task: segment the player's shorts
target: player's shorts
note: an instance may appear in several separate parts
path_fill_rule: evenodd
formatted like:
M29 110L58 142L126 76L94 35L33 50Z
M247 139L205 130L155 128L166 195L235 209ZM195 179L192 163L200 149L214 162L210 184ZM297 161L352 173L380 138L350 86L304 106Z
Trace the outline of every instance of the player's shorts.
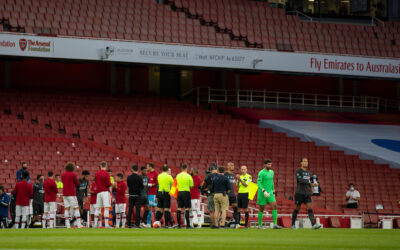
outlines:
M238 196L238 208L248 208L249 200L248 195L250 194L246 193L239 193Z
M96 207L99 208L107 208L111 207L111 200L110 193L108 191L104 191L97 194Z
M190 192L188 191L179 191L178 193L178 197L177 201L178 205L178 208L191 208L191 201Z
M36 202L32 204L33 210L33 215L38 215L43 214L44 210L44 203L36 203Z
M78 203L77 198L76 196L63 196L64 206L64 207L69 208L74 208L74 209L79 207Z
M156 207L157 205L157 203L155 201L156 195L148 195L148 199L150 207Z
M274 193L272 192L270 192L270 197L268 198L265 197L263 193L264 192L259 191L258 194L257 201L257 205L261 205L263 206L272 202L276 202L276 198Z
M311 203L312 201L311 195L309 195L299 194L295 193L295 203L296 205L300 205L304 203L304 204Z
M238 202L237 203L237 198L235 194L231 194L233 195L228 195L229 201L229 205L231 206L233 204L237 204Z
M120 204L115 204L115 213L125 213L126 211L126 203L118 203Z
M225 196L221 193L217 193L215 194L214 195L214 201L215 211L228 210L229 208L229 200L228 196L225 195Z
M191 202L191 209L193 210L200 211L200 199L192 199Z
M169 209L171 206L171 198L168 192L158 192L157 197L158 198L158 202L157 207L161 209L165 209L165 208Z
M214 200L214 196L213 194L208 196L207 197L207 208L210 213L216 212L215 211Z
M56 202L45 202L44 205L44 213L55 213L57 210L57 206Z
M90 213L91 215L95 215L96 208L96 204L90 204Z
M141 199L141 205L144 206L149 205L149 200L147 196L143 196Z
M22 206L16 205L16 217L24 216L28 216L29 214L29 206Z

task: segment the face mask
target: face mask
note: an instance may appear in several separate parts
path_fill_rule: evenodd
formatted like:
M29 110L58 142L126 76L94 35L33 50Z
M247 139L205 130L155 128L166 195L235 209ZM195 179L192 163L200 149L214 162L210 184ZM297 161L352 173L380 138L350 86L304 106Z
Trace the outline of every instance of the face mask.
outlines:
M313 178L317 178L317 176L315 175L313 175Z
M26 170L28 168L26 167L22 167L23 170Z
M350 187L350 191L354 191L354 187Z

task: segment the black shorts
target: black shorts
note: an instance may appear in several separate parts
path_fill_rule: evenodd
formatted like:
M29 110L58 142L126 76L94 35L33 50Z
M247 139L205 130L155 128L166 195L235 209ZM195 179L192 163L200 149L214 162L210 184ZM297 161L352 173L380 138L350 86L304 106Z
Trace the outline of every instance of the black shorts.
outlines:
M297 194L296 192L295 197L295 203L296 205L300 205L304 203L304 204L311 203L312 201L311 195Z
M346 208L358 208L358 203L347 203Z
M33 213L33 215L39 215L44 213L44 203L32 203Z
M170 196L168 192L158 192L157 195L158 202L157 207L161 209L169 209L171 206L171 200Z
M237 198L235 194L231 195L228 195L229 199L229 205L231 206L233 204L237 204L238 202L237 203Z
M147 196L145 196L143 197L142 198L141 204L142 206L149 205L149 200Z
M179 191L178 194L178 198L177 200L178 204L178 208L191 208L191 199L190 192L188 191Z
M239 193L238 196L238 208L248 208L249 200L248 195L250 194L246 193Z

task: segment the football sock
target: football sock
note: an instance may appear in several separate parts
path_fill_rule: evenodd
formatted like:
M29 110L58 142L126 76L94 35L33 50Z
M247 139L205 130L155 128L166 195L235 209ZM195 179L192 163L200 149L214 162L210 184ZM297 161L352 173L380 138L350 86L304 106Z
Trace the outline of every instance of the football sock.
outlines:
M263 214L263 212L259 211L258 214L258 222L259 226L262 226Z
M65 220L65 224L67 228L70 228L70 220L69 213L68 209L65 209L64 214Z
M239 219L240 221L240 215L238 211L238 208L236 207L233 208L234 213L234 217L236 225L237 224L241 223L240 222Z
M177 222L179 227L181 224L180 222L182 221L180 221L181 217L181 212L179 209L177 212Z
M277 221L278 215L277 210L272 210L272 214L273 222L276 226L277 225Z
M147 224L151 224L152 215L152 211L150 208L147 218Z
M249 217L249 213L247 212L245 212L245 224L246 228L248 225Z
M149 211L147 210L146 212L145 210L142 218L142 222L145 224L146 224L148 218ZM151 224L149 223L147 223L147 224Z
M46 228L46 220L47 216L43 214L42 217L42 228Z
M126 213L122 213L121 216L122 224L122 228L125 228L126 222Z
M116 228L119 228L120 227L120 223L121 219L119 218L121 218L121 214L119 213L120 214L116 214Z
M106 228L110 227L109 222L109 208L104 208L104 218L105 226Z
M27 217L26 216L22 216L21 230L22 229L24 229L27 221Z
M14 228L17 228L18 230L20 222L20 217L16 217L15 219L15 223Z
M81 224L80 212L78 209L74 211L74 216L76 219L76 220L78 227L82 225Z
M170 211L165 211L165 221L166 219L165 224L166 227L169 223L171 227L172 225L173 227L173 221L171 224L172 219Z
M186 227L190 227L190 212L191 211L187 210L185 212L186 223Z
M297 218L298 211L296 210L294 210L292 216L292 226L296 224L295 223Z
M308 209L308 216L310 220L312 225L314 226L315 223L313 210L312 209Z
M55 213L51 213L50 216L49 228L54 228L55 226L55 220L56 214Z
M191 211L192 213L193 218L191 220L191 226L194 226L194 224L198 224L198 213L196 209L194 209Z
M156 221L160 221L160 219L161 219L163 214L159 211L156 211Z

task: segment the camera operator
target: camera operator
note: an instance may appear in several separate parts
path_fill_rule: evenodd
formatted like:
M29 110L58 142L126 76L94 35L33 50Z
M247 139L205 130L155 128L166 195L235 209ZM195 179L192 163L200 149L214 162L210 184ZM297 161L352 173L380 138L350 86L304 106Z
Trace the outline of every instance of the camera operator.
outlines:
M214 202L214 194L212 193L213 181L217 174L217 167L215 163L212 163L208 171L206 171L206 176L203 182L202 189L202 193L203 195L207 195L207 208L210 214L211 226L212 227L216 227L216 225L214 225L215 220L214 215L215 211Z

